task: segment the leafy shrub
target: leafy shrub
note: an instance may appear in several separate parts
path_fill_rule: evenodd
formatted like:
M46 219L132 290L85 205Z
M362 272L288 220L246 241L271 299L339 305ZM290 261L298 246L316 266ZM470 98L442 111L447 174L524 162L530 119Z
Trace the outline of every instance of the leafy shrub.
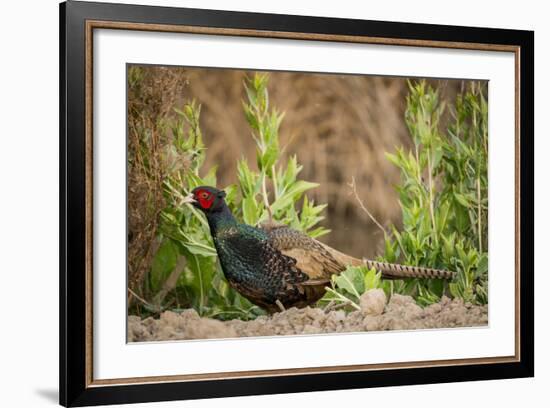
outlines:
M398 260L408 265L421 265L456 271L458 275L448 288L453 296L472 302L487 303L487 275L488 269L487 236L488 199L487 178L488 148L487 144L488 122L487 101L480 83L472 83L471 88L457 97L455 106L449 109L439 101L438 92L422 82L410 85L410 93L407 99L406 121L414 146L414 150L408 153L399 148L395 154L387 154L388 159L401 170L401 184L397 186L403 217L403 227L400 232L394 225L386 239L384 259L391 262ZM443 280L408 280L399 283L396 288L398 292L416 294L420 303L431 303L437 300L446 290ZM451 114L446 130L442 131L441 121L447 109Z
M488 223L487 154L488 114L486 98L481 84L472 83L471 88L457 97L455 106L449 109L440 101L438 92L423 82L409 83L410 93L408 97L405 118L413 144L413 150L407 152L402 148L398 148L396 154L386 153L387 158L401 170L401 184L396 186L402 211L403 227L399 229L393 225L385 236L385 254L378 260L457 271L455 279L449 284L442 280L412 279L382 281L365 267L348 267L344 273L332 279L332 286L320 303L335 302L357 308L357 300L364 291L371 288L382 287L390 295L395 293L412 295L422 305L437 302L444 293L465 301L484 304L488 303L488 254L487 231ZM451 116L444 132L441 122L450 111ZM370 285L362 284L368 280Z

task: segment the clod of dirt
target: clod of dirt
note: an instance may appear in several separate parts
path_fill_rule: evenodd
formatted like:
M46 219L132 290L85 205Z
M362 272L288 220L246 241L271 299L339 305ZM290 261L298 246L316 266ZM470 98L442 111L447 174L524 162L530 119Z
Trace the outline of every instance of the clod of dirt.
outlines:
M224 322L209 318L199 317L196 311L191 309L178 313L168 311L161 314L159 319L150 318L142 319L136 316L128 316L128 341L133 342L151 341L240 337L351 332L440 328L483 326L488 324L488 305L480 306L465 304L462 300L443 297L440 302L424 308L419 307L410 296L393 295L387 304L383 291L372 290L362 295L360 304L361 310L346 314L343 310L326 312L322 309L308 307L301 309L293 308L268 316L261 316L251 321L232 320Z
M365 292L360 298L360 304L361 310L364 314L373 316L377 316L382 314L384 310L386 303L386 295L382 289L372 289Z

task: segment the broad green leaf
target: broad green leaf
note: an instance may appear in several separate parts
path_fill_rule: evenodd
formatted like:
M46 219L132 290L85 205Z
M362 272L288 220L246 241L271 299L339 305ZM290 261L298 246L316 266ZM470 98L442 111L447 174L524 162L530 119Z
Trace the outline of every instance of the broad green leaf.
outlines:
M333 281L338 289L342 289L346 291L357 298L364 292L364 279L363 274L362 267L357 267L349 266L345 271L338 275L333 275Z
M152 289L156 292L172 271L176 265L178 256L179 254L177 248L170 239L165 239L162 243L153 259L151 270L150 279Z
M488 270L488 258L487 254L482 254L478 262L477 270L476 274L479 278L487 274Z
M190 300L194 303L194 307L201 313L204 306L206 306L207 296L212 284L212 279L216 269L216 257L206 257L194 254L188 251L187 248L183 248L183 253L187 259L187 267L185 268L182 280L186 286L192 288L194 296Z

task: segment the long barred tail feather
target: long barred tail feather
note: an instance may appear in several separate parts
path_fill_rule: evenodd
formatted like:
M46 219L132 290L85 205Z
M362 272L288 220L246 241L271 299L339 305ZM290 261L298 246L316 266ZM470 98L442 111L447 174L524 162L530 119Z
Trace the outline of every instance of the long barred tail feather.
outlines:
M419 278L442 279L453 279L455 272L444 270L413 266L409 266L375 261L367 259L362 260L369 268L373 268L381 272L384 278L392 278L396 279L405 278Z

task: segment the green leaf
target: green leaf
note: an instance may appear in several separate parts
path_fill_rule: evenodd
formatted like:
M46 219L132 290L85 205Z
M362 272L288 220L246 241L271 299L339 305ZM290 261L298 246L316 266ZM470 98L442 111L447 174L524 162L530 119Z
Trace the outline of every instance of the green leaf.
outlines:
M364 274L364 291L366 291L372 289L378 288L380 287L381 277L381 272L378 272L373 268L369 270Z
M397 244L396 242L392 242L389 238L386 237L384 241L385 250L384 252L384 256L388 261L389 262L395 262L396 260L396 252Z
M331 232L332 231L323 227L318 227L318 228L308 231L307 232L308 235L313 238L317 238L327 234Z
M231 288L225 278L221 270L217 270L212 281L212 286L221 299L219 300L229 300L232 296Z
M298 165L296 155L293 155L288 161L286 169L282 178L282 184L283 190L287 188L293 184L296 180L297 175L298 175L302 168L303 167Z
M243 108L245 115L247 121L249 125L253 130L258 131L260 127L260 125L258 121L258 117L255 115L250 106L243 102Z
M476 278L481 278L486 276L488 272L488 255L485 253L480 256L477 267L476 274Z
M304 192L319 186L319 184L300 180L295 183L276 200L271 206L272 211L276 212L294 204L294 202L299 200L300 197Z
M172 271L176 267L177 259L179 254L177 248L172 241L172 240L168 239L163 241L153 259L150 277L151 288L156 292Z
M193 291L193 298L191 300L194 306L202 316L207 300L207 295L212 287L212 279L216 269L215 257L207 257L195 255L184 249L183 252L187 259L187 265L182 278L184 286L189 286Z
M279 149L277 143L270 143L265 151L261 155L260 161L261 165L261 169L265 169L267 173L271 172L271 167L276 163L279 156Z
M244 159L238 160L237 167L238 177L241 189L243 191L243 195L248 196L254 194L256 191L256 183L258 176L256 175L249 169L248 164Z
M400 158L396 155L389 153L386 152L385 155L386 158L397 167L401 167L401 162Z
M346 270L339 275L333 275L333 281L338 289L342 289L346 291L357 298L364 292L364 279L363 272L361 267L357 267L349 266Z
M226 195L225 201L232 209L235 204L235 203L237 196L238 189L236 185L235 184L231 184L222 189L225 191Z
M258 205L254 197L255 196L248 196L243 199L242 203L243 219L245 223L251 225L255 225L258 221Z
M180 232L184 239L180 242L191 254L207 257L212 256L216 256L217 254L214 248L207 242L202 241L198 239L194 239L184 232Z
M203 177L204 184L206 185L215 187L217 183L216 173L217 169L217 166L212 166L209 170L207 174Z

